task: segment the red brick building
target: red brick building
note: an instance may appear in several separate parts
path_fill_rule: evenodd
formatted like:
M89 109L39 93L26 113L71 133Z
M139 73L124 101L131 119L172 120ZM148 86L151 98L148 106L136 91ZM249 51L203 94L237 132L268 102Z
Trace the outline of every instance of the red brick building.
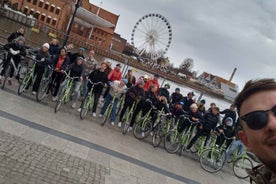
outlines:
M95 5L90 4L88 0L82 0L81 5L78 9L71 29L70 38L74 39L80 42L77 44L86 43L95 45L98 47L105 50L110 48L111 45L114 45L121 50L122 44L120 47L116 42L112 40L119 16L112 13ZM58 38L64 37L64 34L68 28L69 23L74 10L76 1L72 0L11 0L11 4L18 3L18 9L27 15L32 15L37 19L37 23L35 27L40 30L47 26L53 34L58 34ZM117 34L115 34L115 39L117 39Z

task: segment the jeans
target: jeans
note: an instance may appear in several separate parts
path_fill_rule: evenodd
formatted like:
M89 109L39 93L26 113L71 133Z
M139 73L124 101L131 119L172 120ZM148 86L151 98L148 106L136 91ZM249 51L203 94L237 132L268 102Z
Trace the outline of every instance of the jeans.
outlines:
M74 81L74 89L72 99L73 102L76 102L79 96L79 91L81 84L81 82L79 81ZM64 80L60 86L59 90L57 94L59 96L63 87L66 85L67 81L68 80Z
M231 161L231 156L236 149L239 149L238 153L241 154L244 150L245 146L244 145L241 141L242 140L237 140L233 141L233 142L230 148L226 154L226 161Z
M112 101L113 100L113 96L112 96L108 93L106 97L105 96L104 104L101 110L100 114L102 114L102 116L105 112L108 106ZM115 120L116 111L118 99L116 98L115 97L114 103L112 107L112 109L110 118L111 122L114 122Z
M87 86L89 81L87 81L89 80L85 78L87 77L84 77L83 82L83 87L82 94L81 94L84 98L86 96L88 91L88 87Z

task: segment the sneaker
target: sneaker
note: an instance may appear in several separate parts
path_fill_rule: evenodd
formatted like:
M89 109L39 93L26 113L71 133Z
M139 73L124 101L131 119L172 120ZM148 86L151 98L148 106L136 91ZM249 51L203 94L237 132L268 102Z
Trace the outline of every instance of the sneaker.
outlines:
M143 138L145 135L143 131L141 135Z
M101 114L99 114L100 119L103 115Z
M8 79L8 83L11 87L12 83L11 79Z
M58 100L58 97L56 96L54 97L52 97L52 101L54 102Z
M122 122L118 122L118 127L121 127L122 126Z
M81 109L83 108L78 108L78 110L76 111L81 112Z
M150 134L152 137L154 133L153 132L152 130L150 133Z
M74 110L76 107L76 102L73 102L72 107Z
M188 152L190 152L190 148L189 150L186 146L185 149L185 151Z
M113 126L116 124L112 121L111 124Z
M32 95L36 95L36 91L32 91Z
M132 127L129 127L128 130L128 132L131 132L132 131Z
M96 113L94 111L92 114L93 117L96 117Z

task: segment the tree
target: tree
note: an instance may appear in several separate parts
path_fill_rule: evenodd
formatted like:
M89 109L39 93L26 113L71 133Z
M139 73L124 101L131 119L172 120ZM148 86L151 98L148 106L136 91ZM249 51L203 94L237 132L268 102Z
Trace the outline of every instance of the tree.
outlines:
M179 72L183 73L187 75L191 75L192 71L192 68L194 64L194 62L192 58L185 58L183 62L181 63L179 68Z

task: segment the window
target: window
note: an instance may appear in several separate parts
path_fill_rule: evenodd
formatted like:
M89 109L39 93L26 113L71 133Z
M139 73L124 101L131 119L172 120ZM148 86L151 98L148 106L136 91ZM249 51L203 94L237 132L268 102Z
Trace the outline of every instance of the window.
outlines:
M60 7L57 7L56 12L55 10L55 14L57 14L57 16L60 12Z
M55 19L52 20L52 25L55 26L56 26L57 20Z
M46 17L46 15L44 14L42 14L40 20L44 22Z
M27 15L28 13L28 7L24 7L23 13Z
M50 10L50 12L54 12L55 6L53 5L51 5Z
M34 15L34 17L38 19L38 18L40 14L40 12L38 10Z
M44 6L44 9L47 10L48 10L49 7L49 3L47 1Z
M43 3L44 2L40 1L38 6L41 8L43 7Z
M48 16L46 22L46 23L50 24L51 20L51 18L52 17Z
M34 9L31 9L30 11L30 15L34 15Z
M33 4L36 5L37 5L38 1L39 0L33 0Z
M54 7L52 5L50 8L50 12L54 12Z

